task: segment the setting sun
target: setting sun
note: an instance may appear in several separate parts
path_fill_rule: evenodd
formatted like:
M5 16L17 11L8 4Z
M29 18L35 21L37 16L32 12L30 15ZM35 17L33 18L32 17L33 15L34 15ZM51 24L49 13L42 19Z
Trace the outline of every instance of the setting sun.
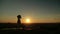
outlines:
M30 23L30 19L28 17L26 20L26 23Z

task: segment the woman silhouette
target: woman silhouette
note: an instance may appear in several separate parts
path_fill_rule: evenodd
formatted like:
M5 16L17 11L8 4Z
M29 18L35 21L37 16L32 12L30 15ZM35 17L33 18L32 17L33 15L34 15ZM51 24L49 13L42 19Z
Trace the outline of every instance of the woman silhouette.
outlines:
M17 25L18 30L21 26L21 22L20 18L21 20L21 15L18 15L17 18L18 18Z

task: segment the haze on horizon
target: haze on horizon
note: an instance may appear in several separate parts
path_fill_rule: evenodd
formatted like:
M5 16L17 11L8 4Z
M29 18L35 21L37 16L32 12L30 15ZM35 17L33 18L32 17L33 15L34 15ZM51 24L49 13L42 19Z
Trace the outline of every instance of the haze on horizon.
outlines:
M24 22L25 22L25 21L28 17L31 21L31 23L34 23L39 22L37 23L44 22L60 22L60 2L57 0L0 0L0 22L15 22L16 24L17 20L17 16L19 13L22 17L21 21Z

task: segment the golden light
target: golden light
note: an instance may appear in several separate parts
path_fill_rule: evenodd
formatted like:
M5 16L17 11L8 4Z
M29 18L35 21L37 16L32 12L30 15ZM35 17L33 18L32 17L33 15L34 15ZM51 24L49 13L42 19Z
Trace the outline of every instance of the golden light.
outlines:
M28 17L26 20L26 23L30 23L30 19Z

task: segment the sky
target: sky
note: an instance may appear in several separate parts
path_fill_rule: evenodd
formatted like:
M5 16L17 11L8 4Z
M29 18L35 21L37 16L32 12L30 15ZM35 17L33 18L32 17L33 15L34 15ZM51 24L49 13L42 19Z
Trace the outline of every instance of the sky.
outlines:
M16 23L17 21L17 15L21 14L20 15L22 16L21 21L21 22L25 22L25 19L29 18L31 21L31 23L35 23L48 22L60 22L60 1L56 0L0 0L0 22L9 22L14 23L12 22Z

